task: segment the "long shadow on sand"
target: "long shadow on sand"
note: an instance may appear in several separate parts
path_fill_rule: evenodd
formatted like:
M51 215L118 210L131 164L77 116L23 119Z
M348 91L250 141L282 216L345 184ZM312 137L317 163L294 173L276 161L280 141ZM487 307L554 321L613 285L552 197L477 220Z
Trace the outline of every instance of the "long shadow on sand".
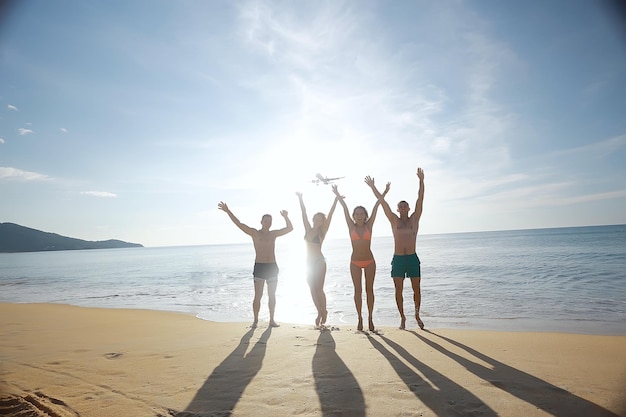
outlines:
M323 416L337 416L341 415L358 416L365 416L365 403L362 391L356 379L344 362L336 353L336 345L330 330L322 330L318 338L316 350L312 362L312 369Z
M265 355L267 342L271 334L272 327L268 327L249 352L245 354L255 329L250 329L242 338L239 344L231 354L223 360L221 364L216 367L184 411L171 413L175 417L220 416L230 416L241 397L245 389L261 368L263 359Z
M490 365L490 368L474 362L448 350L439 344L420 335L414 331L410 331L419 339L438 351L454 360L466 369L490 384L556 417L619 417L610 411L565 390L518 369L514 368L477 351L472 348L452 339L442 336L430 331L427 332L447 342L464 350L478 359Z
M395 342L381 335L381 339L398 354L392 352L374 337L368 335L368 340L387 360L412 393L438 416L461 415L479 415L485 417L495 417L499 415L468 390L420 361ZM403 362L400 357L406 361L425 376L423 377L417 373ZM396 410L408 413L414 412L417 410Z

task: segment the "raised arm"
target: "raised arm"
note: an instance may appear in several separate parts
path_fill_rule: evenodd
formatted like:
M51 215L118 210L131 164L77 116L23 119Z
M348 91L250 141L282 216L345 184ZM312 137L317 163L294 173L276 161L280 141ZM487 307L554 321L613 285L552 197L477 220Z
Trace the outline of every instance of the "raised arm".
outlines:
M298 197L302 215L302 218L303 224L305 228L305 232L308 232L311 228L311 226L307 216L306 208L303 201L302 193L300 192L295 192Z
M276 230L275 233L277 236L281 236L286 234L292 231L293 230L293 226L291 221L288 216L288 212L286 210L282 210L280 213L283 218L285 219L286 225L283 229Z
M332 185L332 190L338 199L343 208L344 214L349 230L351 229L351 228L354 224L353 220L352 220L347 206L344 200L344 197L339 193L337 185Z
M234 224L245 233L251 236L253 235L253 234L256 230L240 222L239 220L232 212L228 207L226 203L225 203L221 201L218 204L218 208L223 211L226 212Z
M325 224L323 226L323 235L325 236L328 230L329 229L333 214L335 210L337 203L340 198L339 196L336 196L329 212L327 216Z
M418 222L420 218L422 213L423 208L424 192L424 172L422 168L417 168L417 176L419 179L419 186L418 197L416 203L414 212L411 217L415 216Z
M375 195L382 206L385 213L390 222L394 225L397 218L384 198L384 197L377 189L375 185L374 179L369 176L365 177L365 183L370 187ZM390 182L389 185L390 188Z
M367 222L370 227L370 229L372 228L375 220L378 208L381 203L381 200L377 200L372 210L371 216L370 217ZM386 195L390 189L390 182L387 182L385 190L382 194L383 200Z

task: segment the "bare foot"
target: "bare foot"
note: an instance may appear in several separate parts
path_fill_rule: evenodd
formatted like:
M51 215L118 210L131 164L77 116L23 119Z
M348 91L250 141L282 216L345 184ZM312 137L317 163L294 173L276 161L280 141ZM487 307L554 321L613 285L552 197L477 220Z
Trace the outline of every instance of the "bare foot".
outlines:
M315 328L318 329L320 327L321 315L318 314L318 315L315 321Z
M360 316L358 320L357 329L358 331L362 331L363 329L363 322L361 317Z
M280 325L274 321L272 321L274 320L270 321L270 327L280 327Z
M399 329L404 330L405 328L406 321L406 317L401 317L401 323L399 327Z
M326 309L322 314L322 315L321 319L320 324L325 325L328 313Z
M415 310L415 317L419 327L423 330L424 328L424 324L420 318L419 313L419 311L417 307Z
M369 329L370 331L374 331L375 329L372 318L369 318Z
M424 328L424 324L421 319L420 319L418 315L416 318L419 328L423 330Z
M257 328L258 325L258 321L255 320L250 327L253 328Z

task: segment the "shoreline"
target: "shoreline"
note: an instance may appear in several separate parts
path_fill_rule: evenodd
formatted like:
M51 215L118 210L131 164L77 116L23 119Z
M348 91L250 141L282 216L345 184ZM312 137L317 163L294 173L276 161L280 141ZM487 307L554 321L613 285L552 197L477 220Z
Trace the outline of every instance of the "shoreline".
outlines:
M469 318L461 320L456 320L452 318L434 318L431 322L439 328L451 329L485 331L501 332L544 333L556 333L586 335L609 336L626 336L626 327L623 323L594 320L555 319L505 318L500 319L488 318Z
M458 330L519 333L549 333L583 335L612 336L626 336L626 326L622 323L587 320L548 320L517 318L503 318L499 319L491 318L450 318L432 317L421 315L426 327L449 330ZM356 327L356 314L350 314L354 320L335 321L332 312L329 316L329 325L344 327ZM199 319L211 322L230 323L246 323L242 320L213 320L209 318L201 317L201 313L194 316ZM374 319L376 327L387 328L396 328L389 319L382 321ZM413 317L407 316L407 329L419 330ZM313 324L314 315L311 315L311 323L295 322L289 324L305 326ZM180 312L168 310L156 310L160 311L170 311L176 313ZM283 322L279 317L278 323ZM397 322L401 321L398 316ZM366 318L367 312L363 317Z
M121 415L195 417L210 415L256 416L297 415L401 416L412 415L433 416L460 415L507 416L621 416L626 412L623 395L626 378L626 336L610 336L555 333L481 331L460 329L401 330L382 326L378 332L357 332L353 326L334 326L322 332L312 326L282 323L279 328L270 328L263 321L257 329L249 329L249 324L202 321L191 314L148 310L92 308L53 304L22 304L0 303L0 415L16 415L27 410L34 416L57 416L108 417Z
M430 317L426 315L421 315L427 328L479 331L537 333L556 333L607 336L626 336L626 324L622 322L593 320L518 318L486 318L470 317L466 318L444 317ZM215 314L215 318L207 317L206 313L201 312L185 311L184 309L119 306L105 305L107 306L87 305L45 301L39 302L16 302L0 301L0 304L37 304L64 305L84 308L134 310L141 310L189 315L204 321L219 323L248 323L245 318L234 318ZM354 327L356 320L356 314L352 312L345 314L350 320L329 310L329 324L342 327ZM388 318L380 321L375 319L376 327L395 328L395 321ZM311 314L311 323L303 321L287 322L291 324L304 326L312 324L315 315ZM407 316L407 329L417 328L414 318ZM267 320L267 312L262 308L260 321ZM279 323L286 322L278 310L277 319Z

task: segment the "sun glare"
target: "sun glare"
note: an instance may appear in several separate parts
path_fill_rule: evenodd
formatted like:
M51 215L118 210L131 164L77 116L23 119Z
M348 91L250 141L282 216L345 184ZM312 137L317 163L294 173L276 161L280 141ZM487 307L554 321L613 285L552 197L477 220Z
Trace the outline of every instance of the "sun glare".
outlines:
M306 280L306 260L304 242L297 236L298 239L292 239L277 247L277 258L279 262L280 271L279 282L277 289L277 297L276 320L280 322L307 324L313 324L317 315ZM300 229L296 229L293 233L298 233Z

